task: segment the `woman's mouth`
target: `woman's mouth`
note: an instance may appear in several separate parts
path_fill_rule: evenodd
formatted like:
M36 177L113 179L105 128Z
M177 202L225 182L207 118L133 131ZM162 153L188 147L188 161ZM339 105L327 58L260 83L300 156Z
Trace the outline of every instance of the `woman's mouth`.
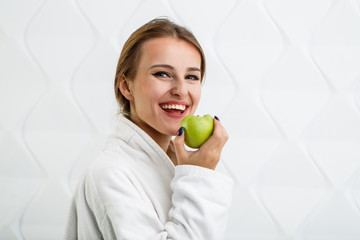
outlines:
M168 113L175 114L180 114L184 113L185 109L186 111L187 106L182 104L163 104L159 106L161 107L161 108Z

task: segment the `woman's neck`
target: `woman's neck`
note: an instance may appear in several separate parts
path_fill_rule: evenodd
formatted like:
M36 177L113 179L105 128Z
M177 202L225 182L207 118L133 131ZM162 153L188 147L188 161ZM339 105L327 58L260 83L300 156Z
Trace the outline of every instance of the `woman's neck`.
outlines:
M149 135L163 150L165 152L166 152L169 146L170 140L171 142L171 137L170 135L166 135L161 133L150 126L145 122L142 121L135 116L131 116L127 118L130 120Z
M175 151L175 149L171 139L172 138L170 135L166 135L161 133L147 124L148 123L144 122L137 118L133 116L132 118L131 116L127 118L130 120L134 123L149 135L160 147L168 156L170 158L174 165L177 165L177 161Z

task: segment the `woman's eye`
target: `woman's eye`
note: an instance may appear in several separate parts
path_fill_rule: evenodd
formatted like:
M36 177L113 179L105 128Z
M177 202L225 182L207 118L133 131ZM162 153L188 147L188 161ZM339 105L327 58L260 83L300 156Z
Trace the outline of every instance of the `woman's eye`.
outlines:
M186 79L196 80L199 80L199 77L195 75L188 75L187 74Z
M153 74L151 74L157 77L163 77L161 78L169 77L169 74L165 72L162 71L158 71L160 72L157 72Z

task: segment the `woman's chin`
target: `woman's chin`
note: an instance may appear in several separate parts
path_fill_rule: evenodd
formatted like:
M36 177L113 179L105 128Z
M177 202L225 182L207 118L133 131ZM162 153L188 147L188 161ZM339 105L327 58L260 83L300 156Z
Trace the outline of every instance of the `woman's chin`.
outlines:
M164 129L166 133L167 134L165 135L176 136L178 131L180 127L180 122L177 122L179 123L173 124L166 126L166 130Z
M178 131L180 127L178 128L173 128L166 132L168 132L167 136L168 135L173 136L176 136Z

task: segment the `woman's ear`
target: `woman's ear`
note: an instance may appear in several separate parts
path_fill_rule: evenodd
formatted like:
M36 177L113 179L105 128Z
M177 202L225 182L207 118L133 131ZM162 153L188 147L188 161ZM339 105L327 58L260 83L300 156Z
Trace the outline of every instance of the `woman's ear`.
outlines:
M125 98L130 101L133 100L133 93L131 89L130 83L123 74L119 82L119 89Z

